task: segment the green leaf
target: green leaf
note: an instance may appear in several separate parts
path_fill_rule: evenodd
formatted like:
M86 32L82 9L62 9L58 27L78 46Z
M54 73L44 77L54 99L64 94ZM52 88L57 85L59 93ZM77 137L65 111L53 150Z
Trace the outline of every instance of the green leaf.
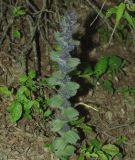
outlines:
M51 147L52 151L57 152L55 151L59 151L63 152L64 148L66 147L67 143L65 143L65 142L62 138L58 138L56 139L52 142L52 143Z
M96 150L100 150L102 146L102 144L98 139L94 139L90 141L90 143L94 148Z
M61 54L57 51L52 51L50 54L50 59L53 61L58 62L62 59L60 59Z
M53 120L52 125L52 129L51 130L55 132L57 132L63 128L65 123L66 122L61 121L63 120L57 119L55 120Z
M75 82L67 82L67 83L63 85L63 90L64 90L69 93L70 96L72 96L76 95L77 91L78 88L79 90L79 84Z
M52 86L61 85L63 78L64 80L65 75L60 71L57 71L53 73L51 77L46 79L47 80L47 84L50 86Z
M135 10L135 4L133 3L131 4L127 3L126 6L127 8L130 12L134 12Z
M81 147L80 155L79 156L78 160L85 160L85 153L87 149L86 146L85 142Z
M135 18L130 15L126 10L124 13L124 17L127 21L133 28L134 30L135 28Z
M78 119L79 113L78 111L71 107L67 107L69 108L65 108L62 112L62 116L66 119L71 122L72 121L74 121Z
M117 11L117 7L111 7L113 8L109 8L106 13L106 16L107 18L113 15L111 14L115 14Z
M98 154L94 152L93 153L87 152L86 153L86 157L89 158L97 158L95 159L99 158Z
M63 152L63 156L66 157L73 155L75 150L76 150L74 146L70 145L68 145L64 148Z
M119 145L123 144L128 141L128 137L126 136L119 136L118 138L117 136L116 143Z
M86 75L90 76L93 75L94 72L91 66L87 66L84 71L83 74Z
M78 159L79 160L85 160L85 155L83 154L81 154Z
M102 149L104 152L112 156L116 156L119 152L119 148L116 146L112 144L107 144L103 146Z
M83 73L78 74L79 77L81 77L85 78L89 77L94 74L94 72L91 66L86 66L85 71L84 69Z
M81 138L78 136L78 133L72 130L68 131L64 134L64 136L63 137L67 143L74 144L75 146L76 142Z
M102 151L98 151L96 152L98 155L100 160L108 160L108 158L106 154Z
M28 77L31 77L29 78L34 79L36 76L36 72L33 70L32 70L28 73Z
M16 95L16 99L22 103L22 102L25 103L27 101L27 97L30 97L30 90L25 86L21 86L18 90Z
M80 60L77 58L69 58L67 64L69 66L72 68L75 68L79 63L80 65Z
M75 125L76 126L81 124L85 121L85 117L78 117L78 119L74 121L71 122L71 125Z
M44 117L47 118L52 114L52 111L49 109L48 108L46 112L45 110Z
M108 68L108 62L109 58L110 57L106 56L102 58L97 62L95 69L95 73L96 77L100 77L101 75L105 73Z
M19 78L19 82L21 83L25 83L28 79L27 75L23 74L24 75L20 75Z
M20 39L21 37L21 32L18 30L17 30L13 32L13 37L17 39Z
M14 17L18 17L22 16L26 14L26 11L20 6L16 6L18 7L14 7L12 13Z
M73 90L76 90L80 88L78 87L80 87L78 83L74 82L68 82L67 81L66 86Z
M64 99L59 95L54 95L54 96L50 98L47 102L47 104L51 106L52 107L56 108L60 108L63 103L64 103Z
M118 71L120 68L122 64L122 60L123 62L122 58L119 57L114 55L110 55L109 58L110 56L109 61L109 69L113 71Z
M103 80L101 84L103 88L103 89L107 91L109 93L113 94L114 92L114 88L112 82L108 80L104 80L104 82Z
M124 13L126 5L124 4L126 3L120 3L120 4L117 9L116 14L116 21L115 25L117 26L119 23Z
M32 108L32 107L35 103L35 101L34 100L30 100L29 99L25 102L24 106L24 109L26 112Z
M16 101L12 103L9 109L10 114L11 118L11 121L14 122L18 121L21 117L22 115L22 111L23 113L22 109L22 105L18 102L17 103Z
M5 96L11 96L12 94L12 92L7 88L9 87L4 86L0 86L0 94L4 95Z
M85 132L83 133L89 133L93 131L91 126L87 125L89 124L82 123L82 124L76 126L80 128Z

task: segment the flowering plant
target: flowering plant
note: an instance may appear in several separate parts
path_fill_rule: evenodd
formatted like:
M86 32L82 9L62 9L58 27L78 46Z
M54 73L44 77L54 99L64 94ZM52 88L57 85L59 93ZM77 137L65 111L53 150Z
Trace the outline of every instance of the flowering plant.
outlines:
M53 96L48 100L48 104L53 107L57 108L58 112L55 118L52 122L52 123L51 127L52 131L57 132L59 136L53 141L51 145L51 149L55 154L58 157L62 160L67 160L70 156L74 154L75 148L75 146L77 142L80 138L78 132L75 128L71 126L71 122L77 120L79 115L78 111L73 107L72 106L69 100L72 96L76 95L79 84L75 82L71 81L71 77L69 75L70 72L75 69L80 62L81 61L77 58L72 58L71 53L75 47L75 46L79 44L78 41L73 40L72 36L75 31L76 31L77 27L77 17L75 13L73 12L67 12L60 22L61 32L57 32L55 33L55 37L56 41L55 50L50 53L51 60L55 61L58 65L58 70L52 74L52 76L47 79L48 84L53 87L57 90L57 94Z

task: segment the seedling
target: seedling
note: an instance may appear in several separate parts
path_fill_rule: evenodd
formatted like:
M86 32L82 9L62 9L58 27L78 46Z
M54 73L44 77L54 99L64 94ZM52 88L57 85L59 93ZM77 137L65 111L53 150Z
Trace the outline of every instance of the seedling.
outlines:
M27 13L26 12L24 8L20 6L17 6L13 8L12 13L13 16L19 18L17 17L23 16Z
M21 32L19 30L15 30L14 32L13 30L13 37L16 39L20 39L21 37Z

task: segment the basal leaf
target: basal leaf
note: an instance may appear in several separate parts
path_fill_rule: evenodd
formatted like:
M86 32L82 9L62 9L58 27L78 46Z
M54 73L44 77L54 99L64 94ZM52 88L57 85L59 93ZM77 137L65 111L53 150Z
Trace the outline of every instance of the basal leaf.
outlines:
M51 148L54 152L59 151L63 152L64 148L66 147L67 143L65 143L65 142L62 138L59 138L55 139L52 143Z
M80 138L77 133L78 132L76 132L72 130L69 130L71 131L67 131L64 135L64 138L67 143L74 144L75 146L76 143Z
M71 94L71 96L72 96L76 95L77 91L78 88L79 90L79 84L75 82L67 82L64 86L65 90L69 90Z
M54 95L54 96L50 98L47 102L47 104L55 108L57 108L62 107L60 106L64 103L64 99L59 95Z
M66 117L64 118L71 122L72 121L74 121L78 119L79 113L78 111L71 107L67 107L69 108L65 108L62 112L62 116Z
M68 63L67 61L67 65L71 67L71 68L75 68L80 62L81 61L77 58L69 58Z
M64 80L65 74L60 71L57 71L53 73L51 77L46 79L48 85L52 86L61 85L63 78Z
M60 59L60 54L58 52L54 51L53 50L50 54L50 57L52 61L58 62Z
M75 150L75 147L71 145L67 145L64 149L63 152L63 156L66 157L73 155Z
M55 132L57 132L62 129L65 123L61 120L59 119L55 119L57 120L53 120L52 125L52 126L51 130Z

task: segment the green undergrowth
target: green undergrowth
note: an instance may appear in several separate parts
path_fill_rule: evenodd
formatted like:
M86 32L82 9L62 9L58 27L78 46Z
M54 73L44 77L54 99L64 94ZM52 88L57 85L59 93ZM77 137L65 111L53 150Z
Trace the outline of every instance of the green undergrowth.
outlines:
M115 88L113 84L116 78L118 81L119 77L118 79L119 74L123 73L124 76L126 76L126 74L124 70L124 66L125 68L129 63L128 61L116 55L107 53L108 54L100 58L95 65L94 68L92 67L88 64L86 66L84 69L85 70L75 70L72 74L80 78L82 78L86 80L88 82L93 86L93 90L95 88L97 84L102 86L103 89L107 91L107 92L112 94L115 92L124 92L124 88ZM129 88L130 89L127 89L131 91L128 91L133 93L133 89ZM126 91L126 88L125 89Z

